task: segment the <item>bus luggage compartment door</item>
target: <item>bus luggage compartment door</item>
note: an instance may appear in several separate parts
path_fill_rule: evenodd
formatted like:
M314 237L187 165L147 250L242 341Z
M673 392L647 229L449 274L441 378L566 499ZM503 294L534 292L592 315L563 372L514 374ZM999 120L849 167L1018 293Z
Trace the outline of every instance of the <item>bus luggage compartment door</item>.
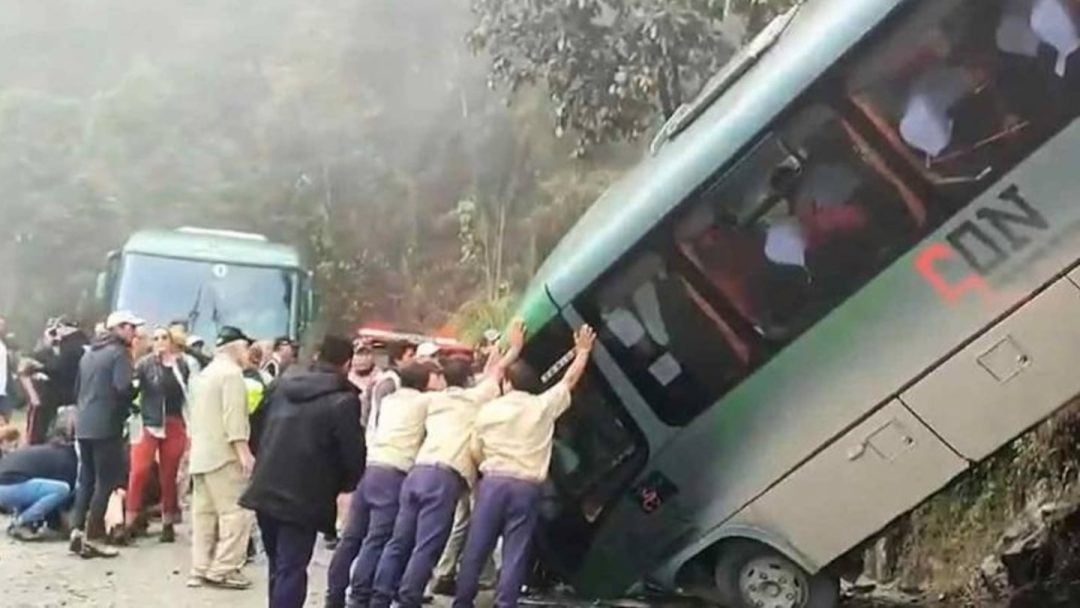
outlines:
M1080 291L1070 280L1062 279L977 339L902 395L901 399L945 440L964 456L973 460L984 459L1013 438L1048 416L1080 392Z
M815 456L742 512L733 523L766 530L797 550L804 563L823 567L903 513L908 511L964 470L966 464L898 401L893 400Z

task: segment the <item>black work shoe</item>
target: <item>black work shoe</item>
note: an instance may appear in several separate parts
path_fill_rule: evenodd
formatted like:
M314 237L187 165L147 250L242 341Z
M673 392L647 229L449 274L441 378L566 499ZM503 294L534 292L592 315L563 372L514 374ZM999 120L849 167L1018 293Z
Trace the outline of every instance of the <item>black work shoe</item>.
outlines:
M433 594L438 596L453 597L456 595L456 579L449 577L441 577L436 580L432 586L431 591Z
M175 543L176 539L174 526L171 524L164 524L162 530L160 538L160 543Z
M327 550L331 551L335 551L339 543L339 539L337 535L324 535L324 544Z
M84 542L82 531L76 529L71 532L69 543L69 551L73 554L81 556Z

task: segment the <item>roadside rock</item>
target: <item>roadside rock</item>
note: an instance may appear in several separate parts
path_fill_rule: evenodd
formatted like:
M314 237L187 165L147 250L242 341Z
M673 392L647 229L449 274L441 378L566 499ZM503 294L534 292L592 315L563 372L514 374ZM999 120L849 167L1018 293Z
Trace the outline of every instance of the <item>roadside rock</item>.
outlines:
M969 585L970 596L977 601L998 601L1009 599L1009 606L1045 605L1029 603L1035 598L1045 602L1046 589L1055 589L1053 595L1069 594L1069 586L1061 583L1075 580L1080 570L1080 500L1044 502L1032 502L1007 529L998 542L996 550L981 563Z

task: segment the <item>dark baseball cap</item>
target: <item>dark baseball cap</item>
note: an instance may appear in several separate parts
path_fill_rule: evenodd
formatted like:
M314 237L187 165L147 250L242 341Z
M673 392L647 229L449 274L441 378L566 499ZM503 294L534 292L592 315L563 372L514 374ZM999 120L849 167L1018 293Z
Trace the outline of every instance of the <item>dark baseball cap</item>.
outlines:
M244 341L250 344L255 341L238 328L231 326L225 326L220 329L215 342L216 347L222 347L234 342L240 341Z

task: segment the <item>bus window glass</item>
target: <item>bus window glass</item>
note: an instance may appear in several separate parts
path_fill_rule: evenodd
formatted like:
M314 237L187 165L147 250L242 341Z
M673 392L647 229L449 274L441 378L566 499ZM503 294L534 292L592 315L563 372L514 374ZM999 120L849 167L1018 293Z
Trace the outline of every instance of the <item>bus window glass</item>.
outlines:
M826 106L811 105L780 126L737 167L708 190L674 229L679 250L715 289L766 342L781 345L788 342L845 299L912 244L927 220L926 203L908 188L869 147L852 126Z
M579 304L579 309L598 329L600 339L637 385L662 420L673 425L685 424L713 403L742 377L749 357L746 347L726 323L709 305L699 292L678 272L667 265L661 255L649 251L605 281Z
M234 325L255 336L270 337L289 334L293 295L298 272L289 269L225 264L129 253L124 258L120 284L115 304L118 309L132 310L152 323L167 323L177 319L187 319L194 335L214 336L223 325Z
M1075 116L1080 106L1080 53L1073 52L1080 46L1080 5L1070 0L936 0L919 2L896 28L859 60L847 79L847 95L890 145L948 201L961 206L1031 152L1042 141Z

